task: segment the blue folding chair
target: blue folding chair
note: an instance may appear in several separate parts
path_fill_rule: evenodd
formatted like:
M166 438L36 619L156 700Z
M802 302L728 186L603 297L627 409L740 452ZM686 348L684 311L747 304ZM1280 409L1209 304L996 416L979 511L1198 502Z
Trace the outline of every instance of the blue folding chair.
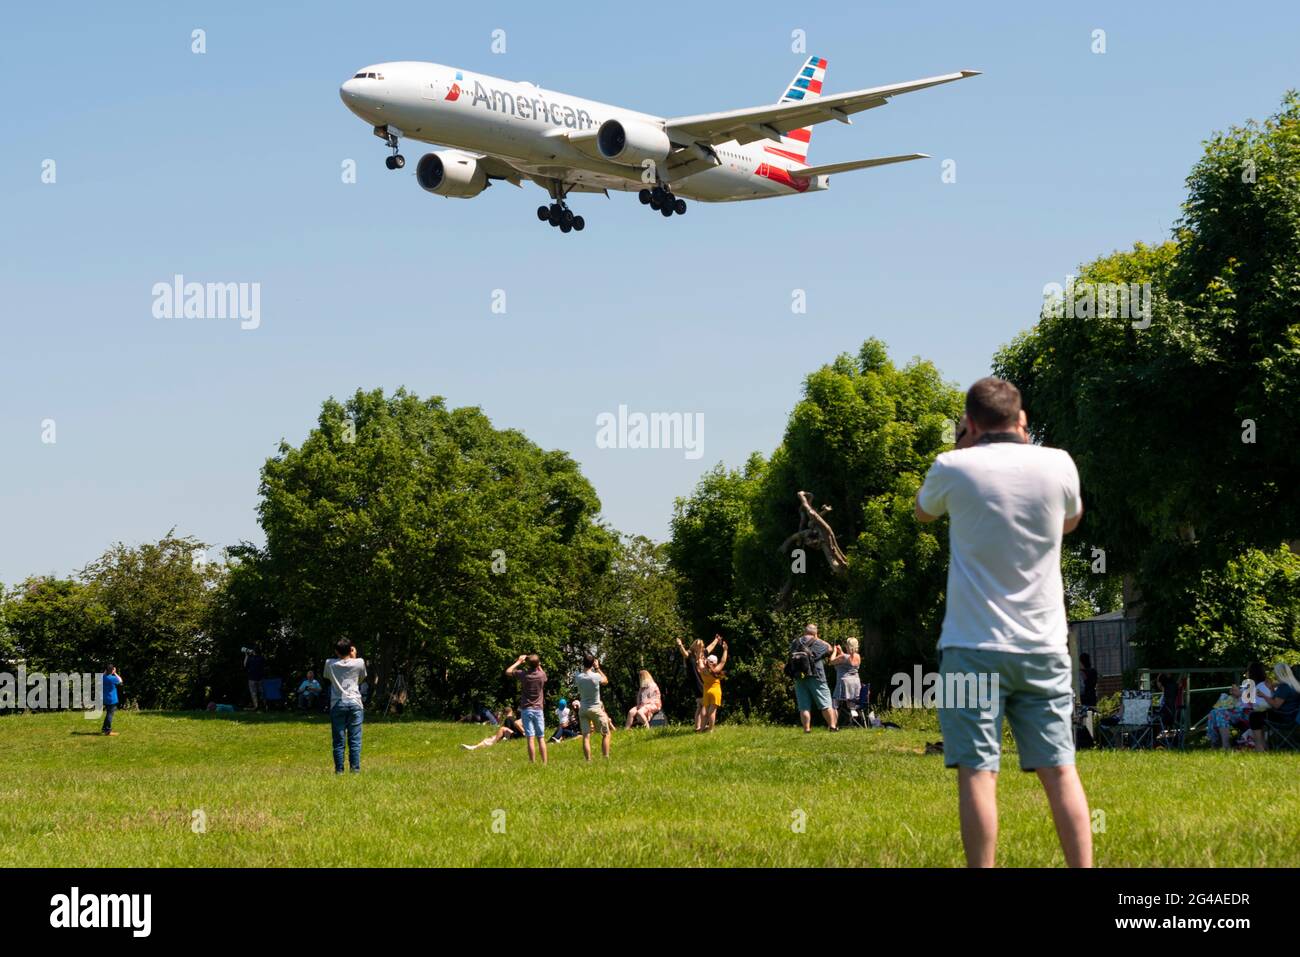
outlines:
M271 704L276 703L278 707L283 708L284 702L284 698L281 678L265 678L262 683L262 696L264 704L269 707Z

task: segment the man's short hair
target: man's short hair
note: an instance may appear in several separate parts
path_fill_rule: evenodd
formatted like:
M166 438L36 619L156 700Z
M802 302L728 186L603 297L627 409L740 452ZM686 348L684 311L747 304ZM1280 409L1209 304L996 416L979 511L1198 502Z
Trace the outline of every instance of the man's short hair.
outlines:
M999 429L1014 428L1019 424L1019 417L1022 406L1020 392L1014 384L1002 379L990 376L980 379L971 386L966 395L965 410L969 419L983 431Z
M804 635L813 634L818 634L818 629L816 624L810 623L805 625L804 630Z
M583 653L583 666L584 670L589 670L594 667L596 661L595 656L590 653Z
M339 658L346 657L352 652L353 644L348 638L340 638L336 644L336 651Z
M532 654L525 659L530 671L536 671L541 665L540 656L537 654Z

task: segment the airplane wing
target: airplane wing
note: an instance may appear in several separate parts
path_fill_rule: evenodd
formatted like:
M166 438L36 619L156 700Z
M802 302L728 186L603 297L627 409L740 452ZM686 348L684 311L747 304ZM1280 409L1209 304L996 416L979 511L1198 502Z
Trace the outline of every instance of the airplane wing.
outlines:
M486 176L490 179L499 179L508 181L518 187L522 185L523 174L504 159L489 154L471 153L483 169Z
M811 178L822 175L827 175L915 160L929 158L929 154L913 153L838 163L806 168L793 168L789 170L791 176L803 178Z
M714 145L735 140L742 144L764 139L777 138L788 131L836 119L848 123L851 114L884 105L891 97L979 75L980 71L964 70L959 72L902 83L833 95L822 95L819 99L674 118L667 121L666 130L673 144L684 147L698 143Z

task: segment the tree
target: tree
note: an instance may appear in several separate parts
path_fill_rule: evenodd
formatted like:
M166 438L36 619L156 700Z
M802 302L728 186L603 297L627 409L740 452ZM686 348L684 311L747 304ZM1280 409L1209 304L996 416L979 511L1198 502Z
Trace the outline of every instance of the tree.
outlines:
M676 577L668 565L667 547L640 536L624 536L607 571L584 597L577 642L568 649L570 660L576 662L585 650L597 654L611 683L604 695L613 716L635 703L640 669L649 670L660 686L666 702L678 704L677 710L684 712L688 696L683 686L676 694L671 678L677 670L678 658L674 638L682 634L683 625L677 609Z
M102 668L105 654L104 639L111 627L111 620L107 610L95 597L93 589L80 581L47 577L28 578L5 596L3 610L8 646L2 657L23 662L29 671L49 673L79 673Z
M1105 550L1109 574L1127 576L1144 618L1138 637L1152 659L1177 654L1197 660L1218 654L1221 635L1204 634L1200 650L1188 640L1191 609L1185 594L1220 574L1230 580L1259 563L1255 550L1276 560L1278 543L1299 538L1300 510L1292 487L1300 466L1294 441L1300 397L1300 147L1300 101L1293 92L1275 117L1212 137L1188 179L1188 198L1173 241L1104 256L1080 268L1079 287L1087 291L1108 284L1150 284L1150 317L1046 309L1035 326L998 353L994 370L1019 385L1037 438L1069 450L1079 466L1088 514L1081 528L1079 559L1095 548ZM1199 617L1202 625L1232 617L1217 613Z
M225 572L221 565L201 560L208 546L192 537L178 537L172 530L158 542L135 546L117 543L79 573L93 599L106 611L110 625L100 644L101 665L111 660L123 674L126 694L146 707L170 708L201 703L200 676L212 654L209 620L212 597Z
M509 659L524 651L540 653L546 668L558 671L580 620L580 600L616 555L616 537L596 521L600 501L567 454L543 451L515 430L496 430L478 408L447 410L441 398L423 400L400 389L389 397L378 391L357 393L345 403L325 401L315 428L298 448L285 443L263 468L259 512L267 543L257 572L275 587L277 609L300 645L322 660L341 635L354 640L373 669L378 701L396 674L403 674L414 695L449 709L510 692L501 673Z
M869 673L885 674L904 660L932 660L940 622L947 550L934 529L920 526L913 518L912 500L933 458L951 444L954 425L962 410L962 393L944 381L932 364L918 359L899 369L889 360L884 344L868 339L856 357L844 355L806 377L803 397L792 410L782 443L765 463L753 458L743 474L719 469L705 476L691 498L677 503L669 554L682 582L684 613L698 636L706 637L712 622L724 622L732 639L733 698L768 714L788 712L783 680L773 671L802 620L819 618L829 639L859 634ZM831 524L847 562L847 572L806 549L783 550L800 521L805 490L813 497L816 510ZM778 599L789 582L790 607L778 607Z

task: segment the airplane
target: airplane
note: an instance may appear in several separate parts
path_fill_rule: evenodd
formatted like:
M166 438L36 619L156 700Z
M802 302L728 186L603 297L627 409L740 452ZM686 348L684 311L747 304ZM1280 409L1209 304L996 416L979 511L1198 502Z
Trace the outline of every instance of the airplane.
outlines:
M927 158L927 154L912 153L810 167L807 160L813 125L833 120L851 125L851 114L882 106L895 96L979 75L974 69L839 94L823 93L827 59L810 55L774 105L671 118L650 115L449 66L423 62L388 62L365 67L341 84L340 97L349 110L365 121L393 152L385 161L390 170L405 167L398 143L404 138L449 148L425 154L416 165L417 185L434 195L470 199L500 180L519 187L527 179L547 190L552 203L538 207L536 217L565 233L584 230L585 220L567 207L569 194L637 191L640 202L667 217L686 213L686 198L706 202L744 201L826 190L834 174Z

